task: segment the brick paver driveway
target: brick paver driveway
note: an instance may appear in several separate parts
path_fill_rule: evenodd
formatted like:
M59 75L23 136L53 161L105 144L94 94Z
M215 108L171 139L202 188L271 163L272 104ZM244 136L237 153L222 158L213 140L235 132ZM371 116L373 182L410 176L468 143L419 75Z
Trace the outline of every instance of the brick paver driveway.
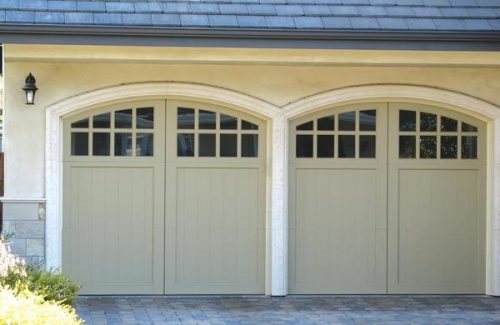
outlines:
M370 296L289 296L285 298L256 296L231 296L201 297L171 296L127 297L97 296L80 297L77 302L77 311L87 324L160 324L184 322L194 324L260 324L267 323L280 324L284 323L297 324L317 323L366 324L385 324L389 323L408 324L500 324L500 298L480 296Z

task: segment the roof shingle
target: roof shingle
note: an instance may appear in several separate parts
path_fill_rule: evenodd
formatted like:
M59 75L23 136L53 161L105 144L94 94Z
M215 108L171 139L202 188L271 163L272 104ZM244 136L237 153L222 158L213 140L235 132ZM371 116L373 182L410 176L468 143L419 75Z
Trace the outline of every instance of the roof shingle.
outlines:
M173 1L161 0L0 0L0 24L67 25L140 26L169 26L203 28L314 29L335 30L380 30L441 31L481 31L498 32L500 28L500 0L195 0L177 0Z

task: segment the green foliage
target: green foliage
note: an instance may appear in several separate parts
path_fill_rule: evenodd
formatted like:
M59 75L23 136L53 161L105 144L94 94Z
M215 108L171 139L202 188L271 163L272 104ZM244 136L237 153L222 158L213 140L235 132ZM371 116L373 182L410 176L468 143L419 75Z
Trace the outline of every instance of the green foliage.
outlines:
M12 232L10 232L2 231L0 234L0 241L2 241L4 242L9 240L15 236L16 235Z
M71 306L63 305L54 301L46 301L41 295L33 293L21 285L18 284L14 289L0 285L0 325L15 324L60 324L77 325L83 323L77 316L75 311Z
M12 287L23 286L28 290L43 297L45 301L52 301L60 303L64 305L73 305L80 287L61 273L52 271L47 271L35 266L27 266L25 276L9 271L6 277L0 277L0 285Z

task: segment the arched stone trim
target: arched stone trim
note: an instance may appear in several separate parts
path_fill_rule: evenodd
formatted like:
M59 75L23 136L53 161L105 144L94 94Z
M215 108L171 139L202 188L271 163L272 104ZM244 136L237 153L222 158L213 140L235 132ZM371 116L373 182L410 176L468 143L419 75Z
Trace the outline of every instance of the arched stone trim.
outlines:
M483 100L460 93L442 89L422 86L406 85L395 85L386 84L382 85L365 85L342 88L317 94L303 98L288 104L283 107L283 111L286 118L289 119L315 111L320 110L328 106L345 105L351 103L362 102L385 101L402 101L424 103L432 105L437 105L462 112L469 115L472 115L484 121L491 119L500 118L500 108Z
M74 113L115 102L126 101L148 98L173 98L209 102L249 113L271 121L281 114L281 109L263 100L238 92L222 88L200 84L165 82L151 82L119 85L92 91L73 96L52 104L46 107L46 195L47 202L46 223L46 262L48 268L57 268L61 267L62 251L62 145L63 141L62 126L62 117ZM279 294L280 283L286 280L281 275L277 278L267 282L265 291L269 294ZM271 189L276 187L277 176L271 171L277 167L275 158L273 164L268 166L268 174L272 175L271 182ZM276 145L274 140L285 141L281 135L276 136L273 134L271 138L273 151L278 147L284 147L284 142ZM275 254L274 250L281 249L281 245L275 245L273 238L269 245L273 255ZM277 267L272 263L268 268L271 277L279 273L273 270ZM271 202L275 202L278 194L271 190ZM284 214L271 212L271 217L276 215L282 218ZM280 206L270 203L273 210ZM284 161L278 162L278 166L284 165ZM285 155L277 155L278 161L281 157ZM275 224L273 219L270 224ZM275 239L278 236L270 236Z
M303 98L283 106L283 119L287 121L285 127L286 140L288 137L288 120L329 107L366 102L386 102L395 101L433 105L457 111L472 116L486 122L488 131L487 202L487 256L486 293L492 295L500 295L500 198L498 194L500 186L500 108L483 100L460 93L447 90L423 86L407 85L367 85L348 87L324 92ZM283 197L288 198L288 192ZM283 186L284 190L287 191L287 187ZM286 206L282 209L286 211ZM287 222L286 217L283 222Z
M500 184L500 108L485 101L452 91L421 86L401 85L370 85L356 86L333 90L313 95L279 107L260 99L230 90L206 85L169 82L149 83L127 84L100 89L74 96L48 106L46 111L46 179L47 217L47 267L57 267L61 266L62 224L61 214L62 142L62 124L61 117L74 112L117 101L126 101L148 97L188 99L209 102L245 111L271 121L271 162L268 168L270 183L271 257L270 287L265 292L275 295L287 295L287 284L288 222L287 218L288 200L287 184L288 130L288 121L296 117L331 106L339 106L357 102L390 101L399 101L414 102L435 105L463 112L487 122L489 135L488 198L488 255L487 294L500 295L500 198L496 198L497 189Z

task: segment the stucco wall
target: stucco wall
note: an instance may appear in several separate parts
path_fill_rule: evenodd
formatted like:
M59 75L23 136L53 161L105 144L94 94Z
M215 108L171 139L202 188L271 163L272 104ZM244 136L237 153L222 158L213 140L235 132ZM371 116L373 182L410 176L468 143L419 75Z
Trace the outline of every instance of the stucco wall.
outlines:
M23 58L17 58L18 49L13 45L6 45L5 88L5 136L4 147L6 154L6 171L5 196L35 198L44 197L44 167L45 107L64 98L99 88L125 83L148 81L175 81L201 83L227 88L251 95L280 106L309 95L337 88L366 84L402 84L423 85L451 90L470 95L500 105L500 54L497 60L485 60L486 65L473 67L465 64L468 60L460 53L450 52L448 60L440 53L441 61L425 65L425 57L421 58L417 53L408 52L405 63L389 66L392 54L366 51L361 51L364 57L373 59L369 62L355 56L351 61L359 61L359 65L348 60L314 63L314 58L289 61L290 52L283 53L283 64L265 62L265 52L259 52L259 57L245 65L235 62L229 50L225 63L212 64L190 63L193 53L200 55L205 52L209 58L211 49L189 50L190 58L182 60L182 56L176 52L176 56L168 62L163 62L156 56L151 58L151 63L143 63L148 58L135 55L135 48L109 48L103 49L102 56L106 58L104 63L99 62L99 48L81 47L71 51L64 47L65 56L50 60L48 50L34 46L23 49ZM29 71L33 73L37 80L38 91L35 105L31 107L24 104L24 95L21 88ZM269 57L277 58L276 50L270 51ZM350 53L338 53L339 57L345 57ZM491 66L498 61L499 66ZM38 56L42 62L36 62Z

